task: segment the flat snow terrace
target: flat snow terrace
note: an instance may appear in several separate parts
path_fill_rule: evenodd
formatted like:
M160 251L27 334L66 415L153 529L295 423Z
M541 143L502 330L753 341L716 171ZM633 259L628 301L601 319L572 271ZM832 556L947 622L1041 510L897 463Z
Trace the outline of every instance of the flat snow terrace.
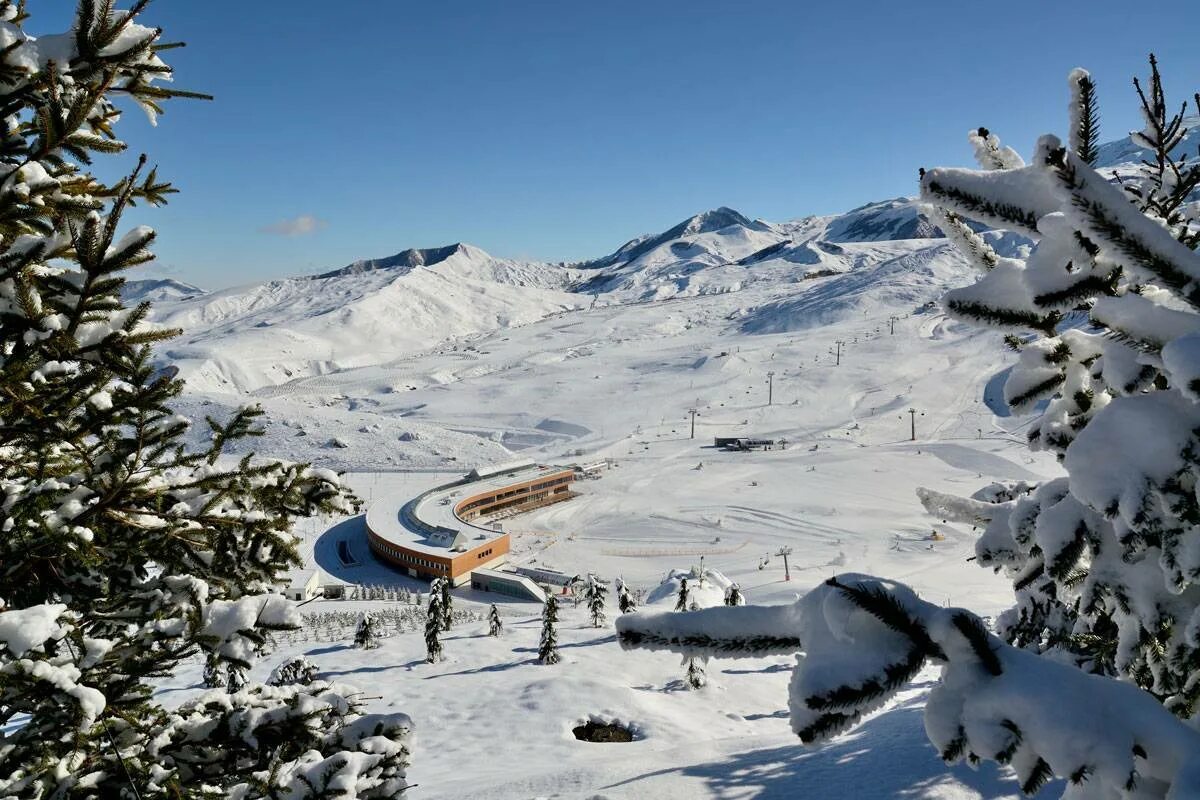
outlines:
M367 528L378 538L409 551L444 558L453 554L448 544L462 534L466 540L463 546L473 549L505 536L503 532L474 523L459 516L456 510L468 500L496 497L517 488L554 480L569 483L573 470L557 467L531 465L475 479L468 476L458 481L434 488L406 501L396 498L388 498L378 501L369 508L366 515Z

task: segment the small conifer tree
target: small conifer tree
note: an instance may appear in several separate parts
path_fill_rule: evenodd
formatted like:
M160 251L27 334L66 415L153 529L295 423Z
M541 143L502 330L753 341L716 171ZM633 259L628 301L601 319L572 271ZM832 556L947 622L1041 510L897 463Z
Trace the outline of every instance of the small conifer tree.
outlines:
M588 574L586 589L586 599L590 618L592 626L596 628L602 627L606 620L605 605L607 600L608 586L594 575Z
M241 691L248 684L248 679L246 669L238 664L230 663L227 668L226 691L231 694Z
M443 648L439 636L442 630L442 595L439 587L435 586L430 590L425 629L425 639L427 651L427 662L434 663L442 659L443 655Z
M355 630L354 643L355 647L363 649L373 649L379 645L379 625L376 616L369 610L365 610L360 616Z
M205 665L203 671L202 681L205 688L217 688L226 686L224 665L215 654L210 653L205 658Z
M489 630L488 635L494 637L499 637L503 629L503 624L496 605L492 603L489 610Z
M556 595L548 594L544 606L542 615L543 623L538 654L538 662L544 665L558 664L561 659L558 649L556 626L558 619L558 601Z
M680 579L680 584L675 607L675 611L685 611L689 609L689 596L688 579L685 577Z
M632 594L623 580L618 579L617 584L617 599L619 611L624 614L633 612L637 610L637 604Z
M696 657L688 657L685 659L686 665L686 685L691 689L698 689L704 687L707 683L706 673L701 659Z
M729 606L738 606L743 605L745 601L738 584L732 584L726 592L724 600L724 605Z

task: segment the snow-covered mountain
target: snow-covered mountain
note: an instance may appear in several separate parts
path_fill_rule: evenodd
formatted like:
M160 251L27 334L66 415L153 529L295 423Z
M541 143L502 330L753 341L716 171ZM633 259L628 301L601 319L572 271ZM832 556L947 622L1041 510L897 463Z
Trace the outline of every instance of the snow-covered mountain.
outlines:
M138 281L126 285L128 300L154 299L154 321L185 331L164 353L197 391L242 393L304 377L375 364L384 364L463 339L577 308L739 292L751 286L787 288L797 282L836 275L882 263L899 255L887 242L936 234L912 200L898 199L861 207L846 214L780 223L752 220L732 209L721 208L692 216L663 232L637 238L604 257L574 268L498 258L468 244L406 250L384 258L362 260L320 274L230 288L209 293L172 281Z
M726 206L696 214L660 233L638 236L605 256L571 267L498 258L468 244L405 250L388 257L363 260L315 275L242 286L209 293L173 280L133 281L124 287L127 301L154 300L155 321L185 330L164 355L180 368L194 391L243 393L340 370L391 363L431 349L452 348L465 339L576 309L737 293L746 300L730 315L731 323L746 334L802 330L895 303L914 308L938 297L945 288L967 278L963 265L912 197L869 203L840 215L812 216L780 224L752 218ZM1100 146L1100 163L1115 173L1146 156L1129 136ZM1010 234L987 234L1002 254L1027 246L1029 242ZM1192 145L1200 118L1192 118L1182 148Z
M154 279L128 280L121 288L121 297L124 302L131 305L147 301L156 304L174 302L194 298L205 294L205 290L187 283L168 278Z
M231 288L176 302L159 303L154 310L154 322L185 331L165 349L164 356L179 367L193 389L214 392L243 392L305 376L370 364L383 363L430 348L452 338L522 324L577 306L582 299L566 290L573 278L569 271L547 264L530 264L495 258L477 248L460 244L434 250L409 250L387 259L359 262L321 275L280 280Z
M1151 153L1133 141L1133 136L1126 136L1119 139L1101 144L1097 151L1096 165L1104 169L1153 159ZM1196 157L1200 146L1200 116L1184 117L1182 125L1184 132L1181 142L1173 149L1172 154L1176 158L1189 156Z

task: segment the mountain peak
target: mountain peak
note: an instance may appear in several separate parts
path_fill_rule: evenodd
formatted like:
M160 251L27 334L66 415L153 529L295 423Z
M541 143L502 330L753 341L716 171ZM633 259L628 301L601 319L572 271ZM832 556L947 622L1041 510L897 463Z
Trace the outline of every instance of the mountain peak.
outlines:
M430 267L442 262L459 253L481 254L487 256L480 250L462 242L435 248L409 248L391 256L375 259L368 259L356 261L342 268L314 276L314 280L360 274L387 269L399 269L405 271L421 266Z
M715 209L702 212L691 217L683 223L688 231L695 233L707 232L717 230L734 225L750 226L752 222L739 212L728 207L722 206Z
M590 268L601 268L632 261L666 242L690 236L721 230L732 226L753 227L755 223L734 209L723 206L691 216L661 234L643 236L629 241L616 251L608 256L592 261L584 266Z

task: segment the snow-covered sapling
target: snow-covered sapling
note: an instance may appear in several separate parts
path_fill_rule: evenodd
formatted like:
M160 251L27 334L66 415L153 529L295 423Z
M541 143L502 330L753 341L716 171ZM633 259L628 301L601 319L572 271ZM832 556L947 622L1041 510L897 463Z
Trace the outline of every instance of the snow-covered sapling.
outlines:
M501 617L495 604L491 604L488 617L489 627L488 635L492 637L497 637L501 635L503 629L503 625Z
M427 652L427 662L432 663L439 661L443 656L443 647L439 638L442 630L442 596L440 590L436 589L430 592L425 625L425 640Z
M379 645L379 623L374 613L368 609L360 614L355 631L354 642L355 647L363 649L373 649Z
M539 664L548 665L557 664L561 659L558 648L556 625L558 618L558 601L556 596L548 593L542 612L543 625L539 644L538 657Z
M689 596L688 579L685 577L680 579L680 585L676 600L675 611L687 611L689 607Z
M215 688L222 687L226 684L225 671L224 666L214 653L208 653L205 658L205 663L202 676L202 683L205 688Z
M239 692L247 685L248 681L247 673L244 667L236 664L229 664L227 670L226 691L231 694Z
M735 583L730 585L725 594L724 601L724 606L737 606L744 605L745 601L738 584Z
M694 657L685 657L686 668L686 672L685 676L686 684L690 689L698 689L704 687L707 683L706 673L701 659Z
M617 599L619 611L623 614L636 611L637 605L633 595L629 590L623 580L618 579L617 584Z
M603 626L606 620L605 605L607 600L608 586L595 575L588 574L585 593L590 618L592 626L596 628Z

